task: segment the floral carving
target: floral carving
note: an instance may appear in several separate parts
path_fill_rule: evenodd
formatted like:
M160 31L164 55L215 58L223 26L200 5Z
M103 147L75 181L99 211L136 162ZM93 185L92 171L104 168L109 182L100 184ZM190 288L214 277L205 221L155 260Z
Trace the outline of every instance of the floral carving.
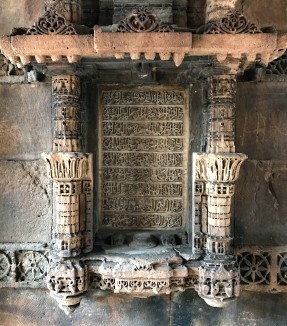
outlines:
M149 8L145 7L141 7L141 8L133 10L129 16L118 24L117 32L168 32L172 31L171 27L165 24L162 24L158 18Z
M43 254L39 252L34 252L30 251L32 252L24 252L20 254L19 261L20 259L19 265L19 269L21 276L21 281L27 280L37 281L43 279L46 275L47 268L48 264L48 261L44 254Z
M68 22L67 21L65 17L60 14L56 11L51 9L51 10L46 11L44 15L26 32L26 35L73 35L77 34L72 24Z
M279 271L277 275L277 280L278 284L283 285L287 285L287 253L280 253L282 254L278 255L278 267Z
M266 70L266 74L273 74L278 75L287 74L287 52L285 52L282 56L270 62Z
M240 267L241 279L242 282L248 284L270 284L270 263L268 259L268 254L261 254L243 253L240 259L239 266Z
M197 31L198 34L248 34L263 33L255 24L250 22L243 14L238 11L234 12L229 12L226 16L219 20L215 22L211 22L199 28Z

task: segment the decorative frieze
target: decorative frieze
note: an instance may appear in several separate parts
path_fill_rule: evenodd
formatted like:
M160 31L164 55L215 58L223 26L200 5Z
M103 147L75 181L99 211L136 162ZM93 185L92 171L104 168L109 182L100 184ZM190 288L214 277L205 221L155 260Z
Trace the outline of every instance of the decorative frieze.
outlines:
M140 87L142 88L105 89L101 90L100 135L99 139L102 139L100 158L100 168L102 172L99 189L103 189L100 198L101 216L101 225L110 228L150 229L171 229L183 227L185 223L186 201L185 197L187 181L186 177L187 161L188 128L187 99L184 90L154 88Z
M14 245L8 244L3 246L4 248L1 247L0 252L0 287L16 287L14 288L29 287L33 288L36 287L44 287L47 273L48 263L48 251L44 250L43 246L37 246L42 247L41 250L36 251L20 244L16 246Z

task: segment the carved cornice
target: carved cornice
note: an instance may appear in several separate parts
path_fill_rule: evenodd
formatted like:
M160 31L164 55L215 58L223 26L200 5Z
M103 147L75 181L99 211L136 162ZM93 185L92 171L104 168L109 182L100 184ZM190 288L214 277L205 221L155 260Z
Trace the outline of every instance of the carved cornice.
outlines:
M147 32L169 32L173 31L171 27L166 24L161 23L157 16L152 12L152 10L147 7L141 7L141 8L133 10L130 15L119 23L116 32L136 32L140 33Z
M66 20L66 18L55 10L53 9L49 9L51 10L46 11L44 15L41 17L39 19L26 33L26 35L73 35L77 34L73 25Z
M252 34L263 33L255 24L250 22L241 12L237 11L235 12L229 12L226 16L215 22L210 22L203 26L198 29L197 32L199 34Z

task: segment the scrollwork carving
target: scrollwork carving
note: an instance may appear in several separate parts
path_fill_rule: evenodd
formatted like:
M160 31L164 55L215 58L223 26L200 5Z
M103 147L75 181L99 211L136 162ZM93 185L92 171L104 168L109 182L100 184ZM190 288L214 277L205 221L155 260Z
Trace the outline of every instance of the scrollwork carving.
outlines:
M73 35L77 34L75 29L73 25L67 21L65 17L53 9L49 9L51 10L47 10L43 16L39 18L39 19L26 33L26 35Z
M210 22L206 25L199 28L197 31L198 34L250 34L263 33L255 24L250 22L241 12L237 11L235 12L229 12L226 16L215 22Z
M166 24L162 24L158 18L148 7L142 7L138 9L134 9L130 15L119 23L116 32L136 32L140 33L145 32L171 32L172 28Z

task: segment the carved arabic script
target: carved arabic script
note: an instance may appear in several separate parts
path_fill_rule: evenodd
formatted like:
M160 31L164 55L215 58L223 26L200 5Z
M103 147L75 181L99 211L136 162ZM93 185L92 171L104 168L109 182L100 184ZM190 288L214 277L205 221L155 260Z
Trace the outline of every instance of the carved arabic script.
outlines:
M100 94L101 102L101 136L101 151L100 155L101 177L100 183L101 195L100 203L101 209L101 226L111 228L148 229L168 229L181 228L184 224L185 208L187 157L187 131L186 96L183 90L173 90L169 88L155 87L151 90L146 87L132 87L124 89L116 88L112 90L102 89Z

